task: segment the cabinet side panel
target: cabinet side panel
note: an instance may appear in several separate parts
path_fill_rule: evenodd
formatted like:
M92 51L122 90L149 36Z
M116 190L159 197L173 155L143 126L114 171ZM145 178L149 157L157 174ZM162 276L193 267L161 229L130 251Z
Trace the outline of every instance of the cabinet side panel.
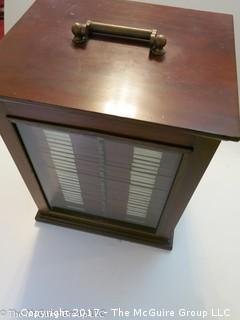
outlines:
M182 161L179 171L176 177L170 193L167 202L160 220L159 226L157 230L157 235L162 237L171 238L173 235L174 229L185 209L200 181L212 158L220 142L219 140L215 140L211 139L196 137L194 145L194 151L190 154L185 154Z

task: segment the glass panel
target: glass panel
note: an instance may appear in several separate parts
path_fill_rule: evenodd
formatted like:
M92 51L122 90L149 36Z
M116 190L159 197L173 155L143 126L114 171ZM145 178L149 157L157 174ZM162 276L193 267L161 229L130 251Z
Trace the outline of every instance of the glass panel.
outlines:
M149 227L156 228L175 176L182 156L181 152L171 151L153 145L149 146L137 141L78 130L73 130L52 126L21 122L16 123L17 128L49 204L53 210L62 209L94 215Z

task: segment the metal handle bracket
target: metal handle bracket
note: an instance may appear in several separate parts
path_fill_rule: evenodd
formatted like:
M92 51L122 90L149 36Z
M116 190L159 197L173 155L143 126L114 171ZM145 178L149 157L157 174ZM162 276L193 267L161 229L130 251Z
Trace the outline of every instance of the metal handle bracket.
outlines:
M88 41L90 35L101 35L114 36L122 38L126 38L136 40L144 41L148 43L150 47L150 51L153 55L160 56L164 54L165 52L164 48L167 42L166 37L162 35L157 33L157 30L143 29L117 25L108 24L91 21L87 21L86 24L76 23L72 26L72 32L74 36L73 41L74 45L79 45Z

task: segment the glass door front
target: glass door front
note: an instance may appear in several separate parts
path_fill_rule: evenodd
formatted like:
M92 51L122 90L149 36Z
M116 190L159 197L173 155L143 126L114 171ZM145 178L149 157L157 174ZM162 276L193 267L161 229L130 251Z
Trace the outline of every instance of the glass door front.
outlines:
M182 157L182 153L168 148L161 147L156 144L148 144L137 140L121 138L109 135L105 135L90 131L70 129L63 127L32 122L16 121L16 127L49 205L52 211L71 212L120 221L124 223L128 223L155 229L158 223L172 185Z

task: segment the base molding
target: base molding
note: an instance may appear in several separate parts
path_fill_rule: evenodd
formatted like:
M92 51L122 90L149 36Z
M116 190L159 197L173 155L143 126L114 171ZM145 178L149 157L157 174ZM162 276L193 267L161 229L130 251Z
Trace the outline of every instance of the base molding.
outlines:
M39 210L35 218L37 222L38 221L53 224L59 226L71 228L79 230L98 234L119 239L132 241L143 244L156 247L167 250L172 250L173 236L169 239L157 236L155 234L132 229L114 224L105 223L93 220L92 219L73 216L69 214L58 212L53 211L43 212Z

